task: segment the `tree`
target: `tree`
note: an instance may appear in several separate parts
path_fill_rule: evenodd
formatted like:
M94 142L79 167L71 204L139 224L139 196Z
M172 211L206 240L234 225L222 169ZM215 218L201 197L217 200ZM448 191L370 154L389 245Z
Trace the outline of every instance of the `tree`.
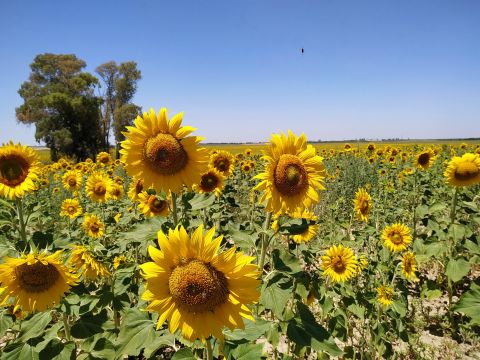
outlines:
M96 72L102 80L105 88L103 95L104 100L102 108L101 126L102 134L102 144L105 149L109 149L109 141L112 124L114 129L114 134L118 150L118 143L124 139L121 133L127 125L131 124L135 118L140 112L141 108L131 102L137 89L137 83L141 78L141 72L137 68L137 64L132 61L122 63L118 66L115 61L110 61L97 67Z
M16 109L17 120L23 123L36 125L35 140L45 142L46 146L50 148L52 161L56 161L60 154L76 157L77 160L83 160L89 156L95 156L100 144L100 133L99 122L100 115L99 108L103 101L101 98L94 96L94 90L98 83L98 78L82 70L86 65L84 61L78 58L73 54L55 54L47 53L37 55L30 66L31 70L29 80L23 83L18 92L25 102Z

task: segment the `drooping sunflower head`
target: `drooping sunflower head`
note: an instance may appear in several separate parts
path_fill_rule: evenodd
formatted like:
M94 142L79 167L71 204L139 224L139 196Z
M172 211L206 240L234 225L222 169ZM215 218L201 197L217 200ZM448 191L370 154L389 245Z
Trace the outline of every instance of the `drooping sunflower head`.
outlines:
M258 302L259 294L256 289L259 284L259 268L251 263L253 258L236 251L235 246L224 252L218 253L222 239L222 235L214 239L214 227L204 234L202 225L190 237L182 226L169 231L168 237L160 231L157 236L160 249L150 246L149 253L153 261L141 265L142 274L146 280L146 291L141 295L143 299L151 302L146 310L159 312L158 329L165 320L169 320L169 330L173 333L180 328L183 337L191 341L198 339L205 339L212 334L218 338L223 338L222 329L225 326L232 329L245 327L242 318L253 319L251 311L246 305Z
M25 311L30 312L43 311L59 304L64 294L69 291L70 287L76 285L78 281L78 276L73 273L64 264L61 258L62 251L58 251L50 255L31 253L33 254L24 255L20 258L12 258L6 257L4 263L0 264L0 304L13 304L14 307L18 307Z
M65 172L62 178L63 187L67 190L74 192L79 190L81 186L82 182L82 176L80 172L76 170L70 170Z
M427 149L423 151L422 151L416 155L415 160L415 165L419 168L424 170L429 168L434 162L436 158L434 151L431 149Z
M163 199L157 195L151 194L143 190L138 196L138 200L139 208L146 217L163 216L168 216L170 212L168 199Z
M14 144L11 142L4 144L0 147L0 196L10 199L15 199L23 197L25 193L35 191L36 188L35 183L41 171L41 167L37 153L32 149L26 146L19 144Z
M68 217L71 219L73 219L77 217L82 214L82 209L78 200L74 198L72 199L66 199L62 202L60 215L63 216Z
M112 162L112 158L110 154L106 152L99 152L101 153L97 154L96 161L97 163L102 165L105 166L110 165Z
M324 274L330 278L334 283L347 281L356 275L357 271L357 261L356 257L351 249L342 245L334 245L327 250L326 254L322 256L322 267Z
M292 217L297 218L305 219L308 224L307 228L301 233L292 235L292 240L297 244L310 242L317 236L319 228L318 222L318 217L314 213L309 210L303 210L305 211L294 213Z
M411 252L407 252L403 255L401 263L402 268L402 272L407 279L415 281L418 280L415 273L417 269L417 265L416 261L415 254Z
M371 197L368 193L364 188L360 188L356 193L353 202L354 206L354 210L357 218L363 221L368 222L368 217L372 207L372 202Z
M121 159L125 164L125 168L129 175L143 179L146 188L152 187L158 192L164 191L181 192L183 185L189 188L198 181L201 173L206 169L208 160L208 151L198 146L202 138L195 136L187 136L195 130L192 126L181 126L183 113L176 114L169 122L167 118L167 110L162 107L157 116L152 108L149 113L144 113L142 117L138 116L133 127L127 126L128 131L123 133L127 139L121 143L122 148L119 152L123 155Z
M377 299L380 304L385 307L386 307L390 306L393 302L394 294L394 289L386 285L383 285L377 288Z
M85 214L83 222L83 228L87 235L93 238L98 238L104 235L105 227L105 226L101 220L95 215L89 214Z
M128 190L128 196L132 201L136 201L137 200L139 195L143 190L143 179L136 179L134 178L130 184Z
M287 136L283 134L274 134L270 144L263 157L266 162L265 171L255 176L254 179L259 179L260 183L254 189L264 192L259 201L266 202L267 211L276 213L283 212L291 213L308 208L319 201L318 190L324 190L323 181L326 175L321 156L316 155L315 147L308 144L305 135L297 137L290 130Z
M85 188L88 196L95 202L104 202L110 198L111 189L113 184L112 180L110 178L106 173L102 172L96 172L88 177Z
M199 184L196 185L195 188L199 193L207 193L214 192L219 197L224 187L224 181L225 179L223 174L218 171L214 168L209 168L206 172L202 174Z
M474 185L480 183L480 155L471 153L466 153L460 157L456 156L452 158L448 164L447 168L444 173L444 175L448 184L457 187Z
M69 262L74 267L83 274L84 279L88 281L92 281L110 276L110 272L106 266L94 256L93 252L88 249L84 246L77 245L73 248Z
M394 224L386 227L383 231L381 236L385 246L393 252L397 252L405 250L407 246L412 240L410 229L405 225L398 223Z
M118 200L122 198L124 194L124 189L123 185L119 185L118 183L114 182L111 185L110 189L110 193L108 194L108 198L114 200Z
M214 154L211 155L209 165L214 168L221 173L226 177L228 177L233 173L235 166L235 159L232 154L228 152L223 150L219 150Z

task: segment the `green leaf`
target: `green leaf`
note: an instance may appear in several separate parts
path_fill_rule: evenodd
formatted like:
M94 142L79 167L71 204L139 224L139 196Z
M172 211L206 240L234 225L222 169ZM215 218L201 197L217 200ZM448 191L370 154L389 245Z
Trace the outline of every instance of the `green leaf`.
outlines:
M360 319L364 320L365 311L365 307L361 306L357 304L352 304L347 307L348 310Z
M39 360L39 355L36 351L34 347L28 342L24 343L20 342L16 342L8 345L4 348L2 353L1 360Z
M271 323L260 319L254 322L247 320L245 322L245 329L225 330L223 332L227 340L245 340L252 341L257 339L264 335L269 328L271 327Z
M192 352L189 348L183 348L174 353L176 354L174 354L171 359L172 360L190 360L195 359L195 358Z
M288 301L292 296L292 290L291 286L287 287L285 282L281 283L277 282L273 282L276 278L274 277L273 279L263 285L261 293L260 302L263 305L268 309L271 309L276 316L280 319L283 319L283 313L285 309L286 305ZM281 285L285 285L282 288Z
M136 308L132 308L127 311L121 325L119 334L116 340L115 345L118 356L126 355L137 356L140 354L141 350L155 340L155 332L153 323L146 312L142 312Z
M279 271L286 272L291 274L296 273L302 271L300 260L295 256L289 252L283 249L274 249L272 252L272 257L275 269Z
M480 286L472 283L471 289L462 295L458 303L453 306L452 310L459 312L465 315L470 317L475 324L480 324Z
M456 282L460 280L469 273L470 269L470 265L469 262L462 258L456 260L454 259L450 259L447 265L445 273L446 275L451 281Z
M107 310L105 309L96 315L88 314L82 315L75 323L71 328L71 335L76 338L81 339L85 339L96 334L100 333L104 331L102 326L108 319L107 314Z
M297 303L297 310L301 320L296 319L290 321L287 328L287 335L300 349L304 347L310 347L315 350L321 352L326 352L332 356L339 356L344 353L338 348L330 334L326 329L317 322L307 306L301 303Z
M30 339L38 337L43 335L45 329L51 320L51 313L48 311L40 313L34 315L29 319L22 322L22 328L18 337L18 341L26 341Z
M71 360L75 359L76 351L76 347L74 342L70 342L64 343L58 339L52 339L47 345L39 354L39 360Z
M154 341L152 342L147 346L145 348L143 355L147 358L151 358L158 350L168 346L173 347L175 346L175 335L170 333L169 333L167 329L166 332L162 335L160 337L156 337Z
M191 206L191 210L194 211L209 207L210 206L215 202L216 197L214 193L210 193L212 194L195 194L195 195L189 202Z
M13 320L11 316L8 316L4 314L1 314L0 317L0 336L1 338L10 327L11 329L12 323L13 325Z
M260 344L245 343L241 344L234 349L233 349L231 353L232 357L236 360L257 360L263 357L262 349L263 351L263 344L259 343Z

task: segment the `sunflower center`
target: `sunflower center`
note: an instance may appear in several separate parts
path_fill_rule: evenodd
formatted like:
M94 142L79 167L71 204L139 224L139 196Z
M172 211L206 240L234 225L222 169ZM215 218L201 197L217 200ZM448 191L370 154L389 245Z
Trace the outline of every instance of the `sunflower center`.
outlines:
M403 243L403 239L402 235L397 233L393 233L391 236L391 240L395 245L399 245Z
M155 213L159 213L163 211L164 211L167 206L167 201L159 199L156 196L152 195L151 195L148 200L148 205L151 211Z
M229 165L229 161L223 158L219 158L214 161L214 167L222 172L224 172L228 170L230 163Z
M456 179L464 181L473 179L479 175L480 171L480 170L476 165L475 163L471 162L463 162L459 164L458 164L457 168L455 172L455 177Z
M97 182L94 187L94 193L97 195L105 195L106 191L106 187L104 183L102 182Z
M95 234L99 232L100 228L99 224L95 223L92 223L90 226L90 231Z
M303 192L308 188L308 176L303 164L299 158L290 154L282 154L274 170L274 183L277 189L282 195L293 196Z
M428 165L428 164L430 160L430 155L427 153L423 153L419 156L418 161L418 163L423 166Z
M216 174L209 173L201 177L200 186L203 191L209 192L213 191L216 187L218 183L218 178L214 175Z
M143 181L144 180L140 179L136 181L135 190L138 195L139 194L143 191Z
M406 259L404 263L404 269L406 273L411 273L412 271L412 263L411 259Z
M362 214L368 213L369 209L369 202L365 200L362 200L360 204L360 210Z
M188 161L188 157L187 153L180 142L175 137L170 134L164 134L160 133L154 137L147 140L144 149L144 158L152 170L163 175L171 175L177 173L185 167Z
M76 210L77 209L73 206L69 206L68 209L68 213L73 214Z
M337 256L333 257L331 262L335 272L338 273L342 273L345 271L346 267L346 265L341 256Z
M59 272L53 265L49 264L46 265L39 261L32 265L25 263L15 268L16 277L22 289L26 290L28 292L33 292L37 293L46 291L52 287L60 276Z
M77 183L75 178L71 177L68 180L68 185L71 187L75 187Z
M223 273L215 269L214 267L199 260L192 260L186 264L177 266L172 272L169 279L169 289L171 294L175 301L186 307L191 312L198 313L208 311L212 311L218 306L227 300L229 292L227 279Z
M15 186L22 183L28 175L29 164L22 157L12 156L7 158L0 158L0 182L9 186Z

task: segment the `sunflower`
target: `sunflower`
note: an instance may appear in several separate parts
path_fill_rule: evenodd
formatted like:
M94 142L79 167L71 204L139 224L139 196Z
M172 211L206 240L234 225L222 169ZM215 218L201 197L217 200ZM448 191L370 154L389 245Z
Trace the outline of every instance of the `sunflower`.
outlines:
M119 223L122 216L122 213L117 213L114 217L115 224L116 223L118 224Z
M113 182L111 186L110 191L108 198L114 200L118 200L122 198L124 194L124 189L123 185L119 185L118 183L114 182Z
M361 254L358 259L357 270L358 273L360 273L360 272L368 267L368 260L366 255L365 254Z
M87 194L93 201L98 202L104 202L110 198L111 190L113 183L109 176L103 172L96 172L88 177L86 184L86 190Z
M448 184L457 187L473 185L480 183L480 155L471 153L466 153L460 157L456 156L452 158L448 164L447 168L444 173L444 175Z
M206 193L215 192L216 196L220 196L221 193L224 187L224 178L223 174L218 171L214 168L209 168L206 172L202 174L199 184L196 185L195 188L199 193Z
M375 144L373 143L369 143L367 147L367 149L369 152L373 152L376 148Z
M143 180L141 179L132 179L134 180L130 183L128 191L128 196L132 201L136 201L137 200L139 195L143 190Z
M145 191L138 195L139 208L146 217L161 216L168 216L170 212L169 207L168 201L166 199L162 199L156 195L151 195Z
M351 151L353 149L351 144L347 143L344 145L344 150L348 152L349 151Z
M86 214L85 214L83 223L83 227L87 235L93 238L98 238L104 235L105 227L103 223L96 215Z
M176 114L169 122L167 118L167 110L162 107L157 116L152 108L149 113L143 113L143 118L138 116L133 127L127 126L128 131L123 133L127 139L121 143L122 147L120 151L127 172L132 176L143 179L145 187L154 187L158 193L162 190L177 193L181 191L183 185L190 187L199 181L201 173L206 170L208 159L208 151L204 148L199 148L198 145L202 138L195 136L187 136L196 129L189 126L180 127L182 121L183 113Z
M248 148L244 150L244 154L247 156L251 156L252 152L252 149Z
M4 144L0 148L0 196L8 198L12 200L23 197L25 193L34 191L36 189L35 182L40 174L41 168L37 153L29 147L11 142Z
M71 272L71 270L64 265L61 258L62 251L58 251L50 255L36 253L24 255L20 258L14 258L6 257L4 263L0 264L0 303L4 305L9 304L28 312L43 311L59 304L64 294L69 291L70 287L78 284L78 276Z
M364 188L360 188L356 193L353 202L354 206L354 210L357 218L363 221L368 222L368 217L372 207L372 202L371 197Z
M211 154L209 165L214 168L221 173L226 177L229 177L233 172L235 165L235 159L233 155L226 151L220 150L215 154Z
M85 280L90 281L94 281L98 278L104 278L110 276L110 273L105 265L96 258L91 251L90 251L84 246L76 245L72 251L70 260L69 261L71 265L75 267L77 271L80 270L83 275Z
M241 169L244 173L248 173L250 172L255 168L251 165L253 164L249 161L243 161L240 166Z
M385 307L387 307L392 304L394 295L394 292L392 288L388 286L384 285L383 285L377 288L377 299L380 304Z
M355 276L357 272L357 261L356 257L351 249L342 245L334 245L327 250L326 254L322 256L322 267L324 274L330 278L334 282L344 282Z
M415 273L417 269L415 254L411 252L406 252L403 256L401 261L402 271L406 278L414 281L418 280Z
M68 217L71 219L73 219L77 217L82 214L82 209L78 200L76 199L66 199L62 202L60 215L63 216Z
M96 163L98 163L104 166L108 165L112 163L112 158L110 154L106 152L101 152L97 155L96 159Z
M190 238L183 227L179 226L174 230L169 230L168 238L159 230L158 241L160 249L150 246L148 250L153 261L140 266L146 282L146 289L142 296L143 300L151 301L146 310L159 312L157 330L168 319L170 333L180 329L183 337L191 341L198 339L204 340L211 334L218 338L223 338L222 329L225 326L231 329L244 328L243 318L255 321L247 305L258 302L259 294L256 288L260 283L258 279L260 273L257 265L251 263L254 258L243 254L232 247L226 251L218 253L223 236L213 239L215 227L203 235L203 226L198 227Z
M114 269L116 269L122 264L126 262L126 258L125 255L118 255L120 256L115 256L113 265Z
M318 190L324 190L322 182L326 175L321 156L316 155L315 147L308 144L304 133L299 138L289 131L288 137L284 134L274 134L267 150L262 158L267 161L265 171L255 176L254 179L261 179L260 183L254 188L263 192L259 202L267 202L266 210L270 212L286 212L291 213L308 208L319 201Z
M79 190L81 186L82 182L82 176L80 172L76 170L70 170L66 172L65 172L62 178L63 187L67 190L74 192Z
M406 249L407 245L413 240L410 233L410 229L406 226L399 223L394 224L386 227L383 231L381 236L385 246L393 252L398 252Z
M434 151L431 149L427 149L417 154L415 158L415 165L419 168L424 170L429 168L434 162L436 158Z
M292 216L293 218L304 219L309 223L307 227L302 233L292 235L291 237L293 241L299 244L304 243L310 242L318 233L319 225L317 224L318 218L314 213L308 210L303 210L305 211L293 213Z

